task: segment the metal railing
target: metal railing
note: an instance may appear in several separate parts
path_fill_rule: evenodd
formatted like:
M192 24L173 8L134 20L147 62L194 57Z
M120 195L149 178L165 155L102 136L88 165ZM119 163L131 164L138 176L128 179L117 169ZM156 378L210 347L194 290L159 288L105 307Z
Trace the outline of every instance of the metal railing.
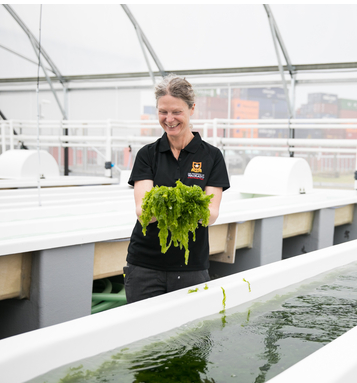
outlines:
M344 155L355 156L357 149L357 119L302 119L240 120L214 119L212 120L191 120L194 131L199 131L204 140L220 148L224 154L228 151L235 151L275 152L281 155L293 155L297 152L306 154L313 153L326 156L339 154ZM148 143L152 142L162 135L162 129L157 120L124 120L120 121L112 120L40 120L39 125L39 136L37 136L38 121L22 120L0 120L1 131L0 138L2 152L19 147L19 143L23 142L30 148L36 148L38 137L40 148L62 148L67 147L80 150L93 150L106 162L112 162L114 154L129 148L133 158L137 149ZM322 138L324 134L317 134L325 131L332 133L331 138ZM352 139L346 138L344 134L347 130L352 133ZM57 162L61 163L61 150L58 150ZM105 168L105 176L111 176L111 170ZM270 133L272 137L261 137ZM298 134L307 136L299 139ZM68 135L63 134L66 128Z

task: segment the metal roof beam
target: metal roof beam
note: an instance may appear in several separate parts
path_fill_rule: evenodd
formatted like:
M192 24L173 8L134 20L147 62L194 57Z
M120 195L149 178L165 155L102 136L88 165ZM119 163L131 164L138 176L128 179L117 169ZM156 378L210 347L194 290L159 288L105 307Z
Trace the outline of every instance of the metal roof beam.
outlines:
M38 62L35 61L19 53L12 50L11 49L4 46L0 44L0 48L4 49L26 60L36 65L38 65ZM53 68L45 68L48 70L55 74L55 72L51 69Z
M12 16L24 31L29 38L32 44L34 44L38 51L40 47L38 41L36 38L12 8L11 6L7 4L2 4L5 8ZM52 70L56 75L61 83L64 84L65 81L64 78L54 63L44 49L41 46L41 53L48 63L52 69Z
M289 118L292 118L292 109L288 90L283 67L281 63L280 56L277 44L277 38L276 31L274 27L274 22L272 17L268 15L269 23L273 39L273 42L278 62L279 70L281 77L283 85L285 97L286 99L289 116Z
M140 32L141 37L143 42L147 48L149 52L156 64L161 76L164 77L166 74L166 72L158 57L154 51L149 41L140 27L139 23L137 21L126 4L121 4L122 7L125 12L134 26L135 29ZM140 43L140 39L139 37L139 41Z
M142 33L140 29L136 27L136 31L139 42L145 59L146 63L148 67L149 73L154 86L155 88L155 77L151 68L150 62L147 56L144 45L142 37Z
M269 74L279 73L279 66L261 66L259 67L244 67L220 68L185 70L171 70L167 71L183 76L226 75L232 75ZM76 81L107 80L146 78L149 76L148 72L124 72L122 73L92 74L90 75L72 75L64 76L65 82ZM344 62L340 63L331 63L309 64L299 64L295 65L295 69L296 73L303 72L328 71L328 70L339 71L348 70L357 71L357 62ZM26 82L31 83L37 81L37 77L21 77L17 78L0 78L0 83L7 83ZM156 76L161 76L160 72L152 72ZM55 77L51 77L52 82L59 80ZM283 65L283 70L288 71L288 67ZM41 76L40 81L44 81L46 79ZM298 80L299 84L305 80ZM343 78L340 82L344 82Z
M61 104L58 97L55 89L54 88L51 80L47 73L47 71L43 63L42 62L40 52L37 48L35 44L35 40L34 42L31 36L30 38L31 44L32 44L35 52L37 56L39 61L39 65L40 65L45 75L45 77L47 81L54 96L62 115L63 119L67 120L67 116L64 109Z
M60 110L63 118L67 119L66 113L60 102L55 89L54 89L51 78L48 76L46 68L41 59L41 54L45 58L60 82L64 86L65 81L63 77L45 51L36 38L10 6L5 4L4 6L17 22L27 35L38 59L38 63L41 67L45 75L47 81L54 96Z
M293 65L292 64L285 45L274 17L270 7L268 4L263 4L264 7L267 13L269 20L271 20L273 27L275 31L276 37L278 41L283 54L290 74L292 76L295 71L295 69Z

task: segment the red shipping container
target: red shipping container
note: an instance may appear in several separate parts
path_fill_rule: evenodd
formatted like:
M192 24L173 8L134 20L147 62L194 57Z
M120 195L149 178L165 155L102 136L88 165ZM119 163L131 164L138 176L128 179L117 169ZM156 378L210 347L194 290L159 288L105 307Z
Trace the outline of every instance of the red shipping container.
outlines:
M357 129L346 129L346 138L349 139L357 139Z
M323 114L327 114L336 115L338 112L338 105L336 104L319 103L315 103L314 105L313 103L313 112L316 113Z
M339 113L339 118L357 118L357 111L349 110L340 110Z
M210 97L204 96L202 97L197 97L196 102L196 107L195 111L194 118L201 119L205 119L222 118L226 120L228 112L228 98Z
M345 139L346 137L346 129L327 129L326 132L325 138L336 139Z
M57 147L51 147L53 148L49 150L50 154L54 157L58 164L58 156L59 148ZM69 166L73 166L73 150L72 148L68 148L68 164ZM62 146L61 151L61 164L58 165L60 166L64 166L64 149Z

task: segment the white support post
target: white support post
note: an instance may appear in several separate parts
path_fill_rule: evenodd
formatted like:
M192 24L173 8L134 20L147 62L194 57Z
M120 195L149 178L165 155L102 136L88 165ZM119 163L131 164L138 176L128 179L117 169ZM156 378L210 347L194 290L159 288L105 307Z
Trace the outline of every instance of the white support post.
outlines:
M5 128L5 124L3 121L1 124L1 129L2 145L2 152L3 154L6 150L6 139Z
M62 140L59 138L62 136L63 132L63 120L60 120L58 135L59 146L58 147L58 165L61 170L62 163L61 165L62 151Z
M291 76L290 97L290 102L291 108L292 118L295 118L296 116L295 110L296 92L296 74L294 74Z
M214 119L213 120L213 145L216 146L217 146L217 125L218 123L216 118Z
M229 83L228 92L228 117L227 117L229 121L232 118L231 113L231 106L232 102L231 97L232 99L231 94L232 94L231 90L231 86ZM227 133L226 137L230 137L230 129L228 129L227 131L228 135ZM228 125L230 125L230 122L228 122Z
M10 120L9 123L10 123L9 125L10 133L9 131L10 135L10 150L14 150L14 142L13 125L13 120Z
M203 126L203 139L206 140L207 140L208 134L208 126L209 126L206 122Z
M111 120L107 120L106 131L106 145L105 160L106 164L111 164L111 130L112 132L111 125ZM105 168L105 176L107 177L111 177L112 174L111 167L109 168Z

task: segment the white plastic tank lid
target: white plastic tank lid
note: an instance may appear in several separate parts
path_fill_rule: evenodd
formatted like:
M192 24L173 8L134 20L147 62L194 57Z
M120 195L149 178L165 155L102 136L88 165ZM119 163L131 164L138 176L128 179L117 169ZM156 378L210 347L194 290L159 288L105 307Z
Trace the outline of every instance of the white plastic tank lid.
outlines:
M60 176L59 168L57 163L53 156L47 152L42 150L38 151L36 150L17 150L9 150L0 155L0 179L36 179L40 176L42 178L52 178Z
M301 158L283 157L267 157L257 156L250 161L245 169L244 176L239 188L240 192L244 193L268 195L293 195L312 192L313 188L313 182L311 170L306 160Z

